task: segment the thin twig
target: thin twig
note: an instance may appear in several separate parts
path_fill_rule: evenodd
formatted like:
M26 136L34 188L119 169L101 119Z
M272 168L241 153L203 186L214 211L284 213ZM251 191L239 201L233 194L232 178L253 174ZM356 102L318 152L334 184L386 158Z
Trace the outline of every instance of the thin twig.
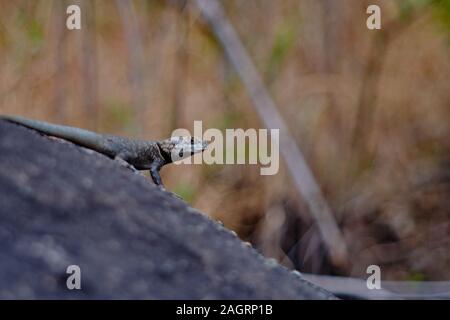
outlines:
M85 22L83 26L82 41L82 55L83 93L83 102L86 116L87 114L91 122L91 126L96 129L99 124L98 121L98 99L97 95L98 91L97 76L97 54L95 36L95 2L83 2L82 5L86 7L84 11L85 12Z
M198 6L213 30L248 91L255 108L263 122L268 129L279 129L280 135L280 149L298 191L308 206L318 226L324 241L329 251L331 260L338 266L343 266L347 264L348 260L347 246L330 209L320 190L319 186L295 141L290 134L284 121L279 113L275 104L266 89L257 70L242 44L233 27L224 13L220 3L214 0L195 0Z
M381 30L377 31L374 36L368 58L362 76L362 84L358 99L358 103L354 127L352 134L352 148L367 159L360 159L359 163L354 161L349 161L350 165L359 168L361 162L365 162L369 160L373 157L373 152L368 145L373 129L373 122L379 95L378 90L385 60L390 43L416 21L419 17L423 15L424 7L420 6L407 12L403 17L398 17L391 21L384 24Z
M61 123L64 123L66 119L66 102L65 98L66 80L65 71L66 73L67 45L65 40L66 32L64 21L65 1L54 1L53 5L54 17L54 22L56 33L55 32L56 42L56 46L55 69L56 69L54 83L54 103L56 115L56 119Z
M450 281L381 281L381 289L374 290L368 289L366 280L357 278L353 278L310 274L306 274L302 273L303 278L326 289L334 294L343 298L362 299L450 299Z
M124 31L129 55L129 66L130 78L132 90L133 102L135 109L135 122L137 126L137 134L142 134L144 127L144 111L146 106L145 99L142 69L143 63L143 47L139 27L138 20L133 1L123 0L116 0L116 4L120 17Z
M188 13L185 9L186 3L180 3L178 7L176 7L177 10L175 20L177 36L176 34L176 58L174 70L173 86L173 108L171 114L169 133L173 131L173 130L182 126L183 116L183 107L188 77L189 59L188 49L189 33L189 21L190 17Z

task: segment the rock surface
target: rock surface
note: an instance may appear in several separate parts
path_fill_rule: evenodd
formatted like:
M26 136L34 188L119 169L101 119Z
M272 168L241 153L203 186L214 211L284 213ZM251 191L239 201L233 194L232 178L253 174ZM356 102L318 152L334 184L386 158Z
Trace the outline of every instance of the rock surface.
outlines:
M324 290L313 285L247 246L230 232L172 195L159 189L146 177L135 174L102 155L61 140L40 135L37 132L0 120L0 299L24 298L29 299L100 299L104 298L135 299L328 299L334 297ZM78 265L81 269L81 290L68 290L66 286L67 276L66 270L69 265Z

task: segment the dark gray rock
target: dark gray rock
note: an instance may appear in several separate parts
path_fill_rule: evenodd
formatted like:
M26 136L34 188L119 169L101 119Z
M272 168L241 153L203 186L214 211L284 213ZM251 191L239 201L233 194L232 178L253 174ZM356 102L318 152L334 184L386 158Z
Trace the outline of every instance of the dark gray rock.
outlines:
M324 290L314 286L248 247L224 228L173 196L156 188L148 178L136 174L99 154L63 141L50 138L16 125L0 121L0 299L26 298L87 299L105 298L176 299L324 299L333 297ZM66 267L77 264L81 269L81 290L68 290L66 286Z

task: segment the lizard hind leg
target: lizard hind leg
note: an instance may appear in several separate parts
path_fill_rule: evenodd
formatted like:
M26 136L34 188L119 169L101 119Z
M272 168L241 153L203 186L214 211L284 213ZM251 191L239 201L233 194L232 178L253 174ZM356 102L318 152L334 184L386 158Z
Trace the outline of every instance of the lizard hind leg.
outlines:
M121 157L119 156L115 156L114 159L119 165L129 169L133 171L134 173L139 174L139 172L136 168Z

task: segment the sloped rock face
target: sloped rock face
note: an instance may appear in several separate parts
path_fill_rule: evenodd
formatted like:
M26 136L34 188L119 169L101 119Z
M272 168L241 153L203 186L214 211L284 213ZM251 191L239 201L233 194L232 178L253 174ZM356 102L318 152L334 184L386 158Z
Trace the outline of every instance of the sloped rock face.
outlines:
M220 225L212 221L169 193L159 190L148 178L135 174L104 156L64 141L50 138L16 125L0 121L0 299L26 298L81 299L116 298L127 299L329 299L333 296L257 253ZM66 283L69 276L66 272L69 265L78 265L81 271L81 290L68 290Z

